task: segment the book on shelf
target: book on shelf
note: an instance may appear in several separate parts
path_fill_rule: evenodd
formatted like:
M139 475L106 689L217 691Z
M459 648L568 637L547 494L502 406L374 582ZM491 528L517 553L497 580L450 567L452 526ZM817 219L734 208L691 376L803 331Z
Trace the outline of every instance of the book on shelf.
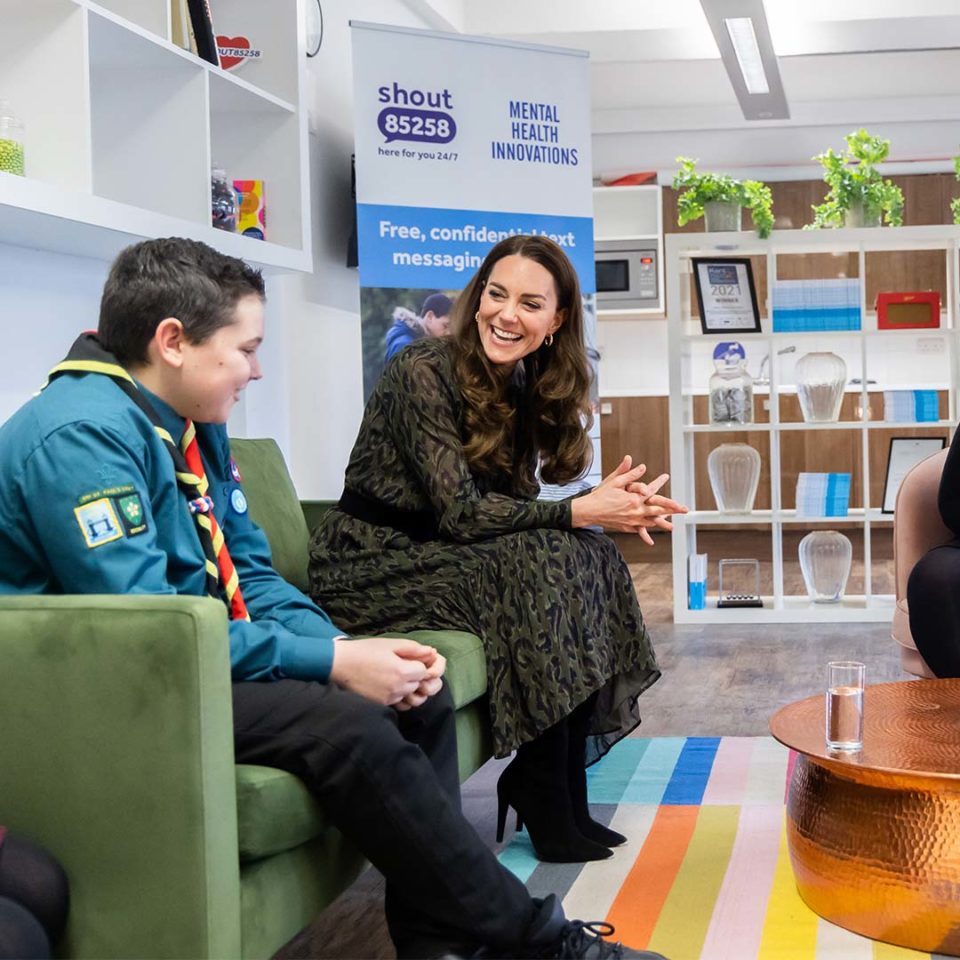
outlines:
M215 65L220 66L219 54L216 42L212 16L208 0L187 0L189 13L198 55L202 58Z
M197 55L197 47L190 16L187 0L170 0L171 32L171 39L174 44Z

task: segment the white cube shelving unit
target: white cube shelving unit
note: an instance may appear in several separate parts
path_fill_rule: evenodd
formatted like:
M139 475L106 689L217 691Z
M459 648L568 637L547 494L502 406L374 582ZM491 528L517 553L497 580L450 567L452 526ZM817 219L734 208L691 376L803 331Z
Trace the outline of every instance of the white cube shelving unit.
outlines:
M0 173L0 242L109 260L127 244L149 237L176 235L194 238L269 270L312 270L311 250L301 0L210 0L216 33L251 37L264 55L244 64L239 74L226 72L171 43L170 0L0 0L6 54L0 61L0 98L6 98L25 125L26 178ZM213 164L223 167L230 179L262 179L265 183L267 241L215 230L210 223L210 173Z
M659 295L657 305L640 309L616 309L598 308L597 314L600 319L620 319L629 320L664 316L664 272L661 187L656 183L634 186L612 187L594 187L593 192L594 220L594 241L629 241L636 244L638 249L651 247L657 251L657 281Z
M871 582L871 530L893 519L869 501L871 437L878 428L931 428L952 433L957 420L960 379L960 317L957 292L960 287L960 227L934 226L821 231L778 231L764 242L751 233L670 234L666 241L671 482L672 497L691 506L690 514L676 517L673 544L674 621L685 623L890 621L895 597L873 592ZM773 332L769 291L778 276L778 256L856 255L861 283L861 331ZM847 518L806 518L783 506L781 475L781 436L789 431L857 431L864 502L852 503ZM770 530L773 593L763 597L763 608L717 608L714 594L704 610L687 610L687 557L697 551L697 528L720 525L749 525ZM900 252L906 257L918 249L943 253L947 293L938 329L878 330L873 305L866 302L866 258L873 252ZM821 528L852 522L863 528L864 592L833 604L813 603L807 596L784 593L783 532L798 527ZM760 302L761 333L703 333L691 310L691 258L765 256L768 282L768 302ZM747 432L768 463L771 508L743 515L696 508L694 437L706 433L718 436ZM753 390L768 401L769 421L731 427L694 421L694 395L706 395L712 349L721 339L742 341L754 372L758 354L769 355L769 386ZM791 365L806 351L830 350L844 357L863 418L829 423L780 422L780 397L796 392ZM887 422L868 419L870 392L890 387L946 390L949 400L948 419L937 422ZM904 338L937 340L920 381L909 384L897 382L897 352L909 342ZM830 464L810 464L807 470L830 470ZM884 384L870 382L876 372L882 373ZM795 348L787 357L778 352L788 345ZM711 557L712 589L715 585L715 561Z

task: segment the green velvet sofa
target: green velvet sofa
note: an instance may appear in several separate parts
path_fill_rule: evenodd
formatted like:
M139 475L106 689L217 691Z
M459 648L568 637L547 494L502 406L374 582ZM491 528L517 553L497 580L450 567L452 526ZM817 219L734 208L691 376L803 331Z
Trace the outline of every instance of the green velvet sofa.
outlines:
M226 615L224 605L204 597L74 596L0 596L0 823L45 845L63 862L71 880L72 904L68 930L58 952L67 957L180 958L270 956L354 880L366 864L355 848L331 826L297 777L268 768L234 764ZM268 534L277 571L301 588L306 584L308 521L317 519L326 505L299 503L278 446L271 440L246 440L233 445L253 516ZM456 702L461 775L465 778L490 756L485 697L486 677L481 641L467 633L425 631L413 635L437 646L448 659L447 679Z

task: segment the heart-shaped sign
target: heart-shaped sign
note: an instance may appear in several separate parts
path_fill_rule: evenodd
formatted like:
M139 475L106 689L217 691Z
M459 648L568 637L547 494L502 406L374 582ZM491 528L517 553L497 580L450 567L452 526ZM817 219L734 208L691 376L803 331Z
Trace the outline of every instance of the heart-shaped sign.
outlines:
M235 37L229 37L218 35L216 41L220 58L221 69L228 70L234 68L249 58L250 44L249 39L241 36Z

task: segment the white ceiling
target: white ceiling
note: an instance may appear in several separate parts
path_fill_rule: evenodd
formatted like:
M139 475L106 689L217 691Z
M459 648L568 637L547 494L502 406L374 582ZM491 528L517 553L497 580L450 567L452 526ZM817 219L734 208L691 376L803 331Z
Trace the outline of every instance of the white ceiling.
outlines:
M891 170L950 170L949 158L960 153L960 0L763 0L791 115L788 121L745 121L722 63L699 0L408 0L408 5L438 29L588 50L591 56L594 172L609 176L639 170L672 171L677 154L691 154L713 168L789 177L818 175L809 157L827 147L842 148L844 134L862 126L891 140Z

